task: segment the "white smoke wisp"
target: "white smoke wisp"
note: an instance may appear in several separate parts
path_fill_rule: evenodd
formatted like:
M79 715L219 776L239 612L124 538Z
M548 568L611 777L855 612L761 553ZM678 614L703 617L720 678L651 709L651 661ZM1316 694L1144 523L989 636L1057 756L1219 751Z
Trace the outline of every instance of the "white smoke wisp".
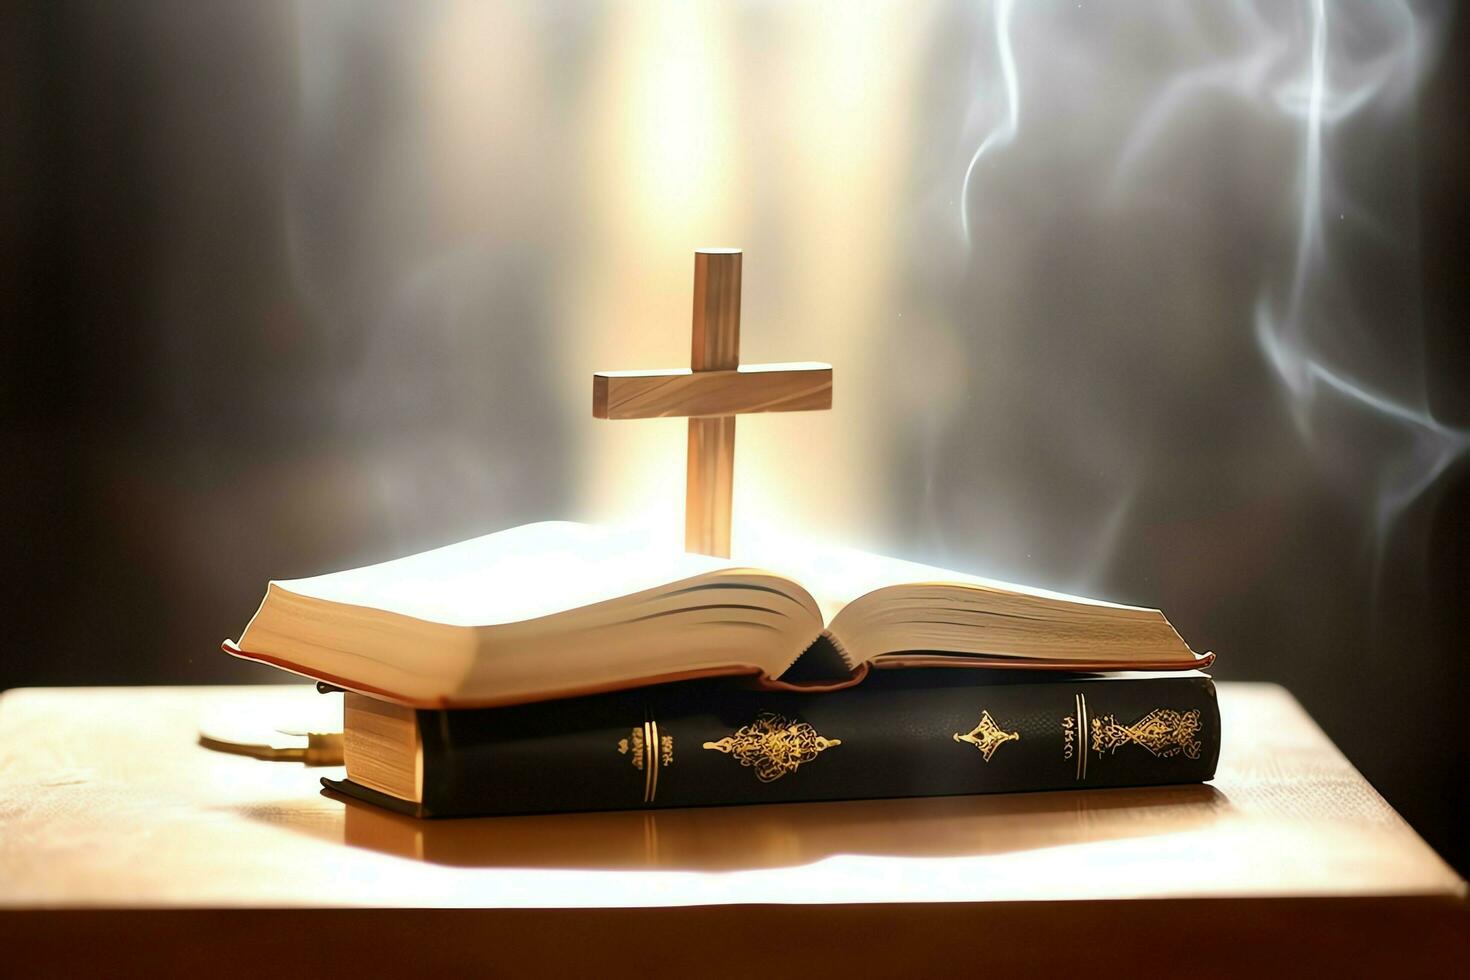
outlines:
M1000 117L991 127L975 151L966 168L960 194L960 214L962 234L967 248L973 248L968 212L965 202L969 200L972 179L981 160L992 150L1013 142L1018 132L1020 107L1019 88L1011 31L1011 22L1014 0L996 0L992 6L994 40L1004 95L1004 110Z
M1069 10L996 1L985 10L998 57L980 86L979 104L994 106L1003 94L1006 112L994 113L963 170L958 214L974 277L995 264L998 251L1027 249L1029 228L1011 213L1025 207L1033 224L1066 222L1078 228L1142 226L1167 213L1184 247L1211 256L1200 243L1222 228L1257 267L1254 301L1213 314L1225 329L1236 323L1280 394L1302 455L1366 510L1363 525L1377 562L1396 522L1470 447L1470 432L1438 421L1430 407L1421 314L1412 146L1419 88L1434 61L1448 7L1407 1L1239 0L1226 4L1149 4ZM1112 503L1099 504L1094 515L1100 546L1110 550L1141 499L1126 482L1114 482ZM1141 481L1149 480L1149 456L1126 445L1121 416L1091 416L1089 431L1119 441ZM1046 213L1047 199L1028 195L1032 183L1061 175L1074 186L1051 191L1075 209L1064 217ZM1210 154L1223 146L1250 172L1221 173L1239 184L1211 187ZM1055 257L1038 253L1036 259L1005 258L1011 280L1047 261L1040 281L1057 283ZM1197 331L1190 339L1202 356L1234 349ZM1124 275L1148 276L1125 252L1115 263ZM1158 296L1189 297L1188 286L1162 284ZM1138 311L1139 320L1168 315L1162 304ZM1212 197L1168 197L1176 187ZM1120 219L1108 226L1098 214L1105 207ZM1240 204L1238 215L1220 210L1223 200ZM977 32L973 41L983 55L988 38ZM1018 112L1024 100L1029 109L1024 133ZM1177 218L1198 214L1194 231ZM987 238L997 226L1009 237Z
M1328 74L1330 20L1326 0L1312 0L1310 55L1303 89L1279 100L1283 111L1300 120L1303 141L1298 176L1300 201L1295 252L1284 300L1273 301L1270 290L1262 290L1256 310L1255 339L1286 390L1297 428L1308 445L1313 445L1313 422L1323 411L1323 398L1336 399L1357 410L1374 414L1396 427L1409 444L1400 457L1380 467L1374 512L1375 548L1380 548L1396 517L1436 481L1442 472L1470 446L1470 432L1446 426L1433 417L1422 389L1414 403L1390 395L1314 349L1313 330L1351 329L1352 325L1314 318L1311 290L1331 273L1327 209L1335 203L1344 219L1351 204L1333 185L1324 146L1326 130L1381 100L1403 108L1411 98L1423 60L1414 13L1406 3L1383 4L1380 13L1397 18L1401 32L1391 48L1349 83L1335 88Z

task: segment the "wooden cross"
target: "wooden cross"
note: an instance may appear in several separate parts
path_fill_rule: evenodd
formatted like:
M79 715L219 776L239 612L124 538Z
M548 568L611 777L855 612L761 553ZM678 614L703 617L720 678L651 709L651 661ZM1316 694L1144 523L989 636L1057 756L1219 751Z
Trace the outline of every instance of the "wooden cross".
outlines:
M737 249L712 249L696 251L691 366L689 370L622 371L594 373L593 416L604 419L688 417L685 529L685 550L723 557L729 557L736 415L748 413L831 409L833 373L831 365L812 363L739 366L739 342L742 253Z

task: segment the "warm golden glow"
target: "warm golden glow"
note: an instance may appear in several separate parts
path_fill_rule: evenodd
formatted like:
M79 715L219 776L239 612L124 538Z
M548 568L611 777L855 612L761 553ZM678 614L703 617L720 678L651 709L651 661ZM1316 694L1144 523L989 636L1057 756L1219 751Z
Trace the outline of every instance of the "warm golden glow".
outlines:
M586 380L593 371L622 365L688 367L693 253L697 247L739 243L748 217L740 190L745 150L736 137L737 94L728 49L733 40L729 11L722 5L682 4L616 7L605 47L593 68L590 144L582 162L587 232L581 245L583 280L575 284L577 299L567 310L565 372L570 396L580 405L587 401ZM586 517L643 525L683 548L685 422L681 419L649 421L632 427L595 423L588 417L579 432L583 443L569 450L588 462L582 478Z
M781 97L772 101L785 131L802 135L779 145L761 165L784 175L780 208L790 240L749 247L746 276L748 301L745 359L812 357L834 364L834 410L822 416L746 419L737 451L734 511L736 554L753 533L776 534L798 530L837 538L874 525L880 492L876 450L884 436L890 408L871 394L887 388L880 376L894 356L878 344L896 318L890 280L896 267L897 215L893 209L864 207L859 202L899 199L906 161L916 32L925 21L901 6L865 8L860 17L846 4L783 6L780 33L792 40L783 57L771 65ZM762 315L762 294L780 297L781 320ZM799 274L788 274L778 266L783 253L802 257ZM817 478L794 479L795 466Z
M906 106L916 20L895 9L853 18L838 5L773 10L771 30L788 42L752 52L726 8L678 4L624 8L601 59L593 144L586 157L588 230L583 271L588 279L568 314L567 377L579 383L596 368L687 365L692 253L698 247L735 244L746 250L742 352L743 362L810 358L834 361L838 372L836 413L745 420L736 439L735 548L758 528L766 534L798 528L836 533L865 521L875 503L872 428L882 426L883 406L841 393L862 391L885 359L872 341L891 314L888 280L895 237L890 210L856 207L855 201L893 199L902 176ZM586 425L577 454L589 461L582 480L586 517L641 524L679 542L684 484L684 422L676 420L628 426ZM779 185L782 235L757 220L755 188ZM787 141L758 140L752 134L775 131L802 135ZM800 274L792 274L792 256L800 256Z
M425 182L437 228L444 229L450 253L473 242L477 230L493 226L505 234L530 232L524 224L538 212L525 197L528 182L497 179L498 175L525 167L525 155L547 151L540 138L540 115L549 97L545 64L524 13L512 7L458 0L429 23L424 54L425 70L420 78L423 112L405 115L401 124L413 138L403 142L411 150L419 138L431 149L432 179ZM507 222L523 225L520 229L507 228Z

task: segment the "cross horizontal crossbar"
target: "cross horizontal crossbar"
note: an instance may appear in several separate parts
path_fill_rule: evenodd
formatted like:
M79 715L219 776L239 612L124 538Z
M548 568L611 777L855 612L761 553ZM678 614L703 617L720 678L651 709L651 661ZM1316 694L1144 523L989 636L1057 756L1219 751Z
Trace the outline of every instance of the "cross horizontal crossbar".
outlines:
M631 419L667 417L712 417L754 413L821 410L832 408L833 369L830 365L812 362L742 366L734 370L701 371L679 370L601 372L594 375L593 416L602 419Z

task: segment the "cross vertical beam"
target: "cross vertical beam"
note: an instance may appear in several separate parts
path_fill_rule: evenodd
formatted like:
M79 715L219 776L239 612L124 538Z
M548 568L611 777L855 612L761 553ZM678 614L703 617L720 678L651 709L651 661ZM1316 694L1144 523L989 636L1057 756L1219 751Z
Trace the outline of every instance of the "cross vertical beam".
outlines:
M730 554L736 415L689 418L688 423L685 519L685 550L727 558ZM736 250L700 250L695 256L691 369L694 373L737 369L739 360L742 254Z

